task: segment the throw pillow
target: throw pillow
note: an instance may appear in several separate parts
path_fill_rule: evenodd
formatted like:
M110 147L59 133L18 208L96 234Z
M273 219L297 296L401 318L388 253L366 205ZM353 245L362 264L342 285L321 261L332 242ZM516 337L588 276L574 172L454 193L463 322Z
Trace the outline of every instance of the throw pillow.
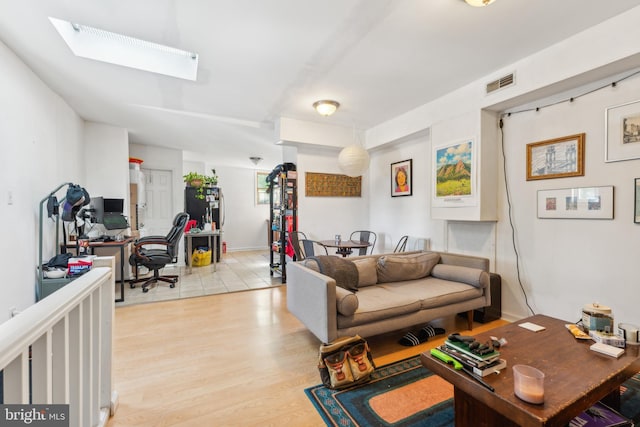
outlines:
M377 272L376 268L377 262L375 258L363 258L351 261L355 264L358 271L358 287L362 287L374 285L377 283Z
M382 256L378 259L377 268L378 283L403 281L419 279L428 276L433 268L440 261L440 255L435 252L425 252L421 253L406 255L394 255Z
M325 255L319 255L321 256L308 257L316 260L319 268L320 273L335 279L337 286L356 292L358 289L358 270L353 262L340 257Z
M482 276L489 274L480 269L453 265L439 264L432 269L431 275L434 277L446 280L461 282L480 288L484 287Z

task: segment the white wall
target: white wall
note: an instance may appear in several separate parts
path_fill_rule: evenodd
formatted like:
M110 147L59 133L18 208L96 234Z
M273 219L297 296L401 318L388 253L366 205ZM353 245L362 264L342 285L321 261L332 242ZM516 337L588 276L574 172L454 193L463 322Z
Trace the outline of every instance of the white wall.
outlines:
M640 75L619 84L615 89L609 87L580 98L572 103L566 102L542 110L512 115L504 120L504 140L507 168L507 178L511 192L513 219L516 231L516 243L520 256L520 267L523 285L528 295L530 304L535 311L574 321L578 320L583 305L596 302L612 307L616 321L640 323L640 315L637 307L638 293L638 260L640 256L640 225L633 223L634 191L634 178L640 177L640 160L604 163L604 111L608 107L640 99ZM537 190L614 185L614 220L538 219L536 213ZM586 132L584 176L556 179L526 181L526 144L574 134ZM500 205L502 219L498 226L498 271L503 275L507 286L503 288L503 305L511 316L521 316L528 312L515 272L515 255L513 250L504 189L502 185Z
M81 118L56 94L43 84L4 44L0 42L0 125L0 207L0 218L3 224L3 244L0 248L0 269L4 272L0 288L0 323L9 318L9 308L23 310L35 302L35 275L38 256L39 203L51 191L64 182L84 183L84 154L82 145L84 124ZM47 219L44 223L44 259L48 261L56 252L54 222ZM57 195L64 198L67 187Z
M369 177L373 172L371 168L362 177L362 197L308 197L305 193L305 172L341 174L337 164L339 151L335 149L321 149L310 147L299 147L297 154L298 186L299 230L304 232L309 239L316 240L332 239L337 233L346 238L355 230L370 229L377 233L384 231L384 229L370 228L369 207ZM374 252L378 252L377 243Z
M383 252L392 252L400 237L404 235L415 237L430 238L432 250L443 250L443 221L436 220L432 221L426 220L429 216L431 193L431 148L429 134L420 136L413 137L403 142L374 151L371 155L371 161L370 170L376 172L371 179L371 200L370 204L371 218L371 226L374 230L378 230L378 251ZM391 197L391 164L412 158L412 196Z
M86 176L85 187L91 196L101 196L109 198L123 198L125 215L129 215L129 165L128 160L129 156L128 133L126 129L99 123L85 122L85 145L86 155L85 172ZM110 179L104 179L107 175Z

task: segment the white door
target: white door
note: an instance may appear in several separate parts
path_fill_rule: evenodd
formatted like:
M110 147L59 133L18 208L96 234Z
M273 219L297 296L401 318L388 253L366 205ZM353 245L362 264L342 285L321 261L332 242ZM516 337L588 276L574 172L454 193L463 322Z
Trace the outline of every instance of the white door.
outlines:
M143 206L141 207L144 211L144 224L141 224L141 236L158 235L166 235L171 228L173 219L175 214L172 210L172 171L163 170L143 169L145 198Z

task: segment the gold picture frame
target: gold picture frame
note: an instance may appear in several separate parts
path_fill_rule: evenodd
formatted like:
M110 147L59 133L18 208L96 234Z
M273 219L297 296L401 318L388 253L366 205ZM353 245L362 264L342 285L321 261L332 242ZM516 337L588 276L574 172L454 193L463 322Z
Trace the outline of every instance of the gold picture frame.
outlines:
M527 144L527 163L526 167L527 181L533 180L580 176L584 176L584 155L585 133L583 133Z

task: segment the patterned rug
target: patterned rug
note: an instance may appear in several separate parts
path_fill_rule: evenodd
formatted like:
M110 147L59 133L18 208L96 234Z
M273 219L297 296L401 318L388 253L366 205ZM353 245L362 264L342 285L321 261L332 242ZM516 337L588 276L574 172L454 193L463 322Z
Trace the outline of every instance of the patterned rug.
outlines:
M379 426L407 427L412 426L437 427L454 427L453 398L453 386L422 366L418 355L405 360L378 368L373 374L370 382L357 387L341 391L329 390L321 384L304 390L306 394L312 402L328 426L350 427ZM640 423L640 373L621 385L621 413L636 423Z

